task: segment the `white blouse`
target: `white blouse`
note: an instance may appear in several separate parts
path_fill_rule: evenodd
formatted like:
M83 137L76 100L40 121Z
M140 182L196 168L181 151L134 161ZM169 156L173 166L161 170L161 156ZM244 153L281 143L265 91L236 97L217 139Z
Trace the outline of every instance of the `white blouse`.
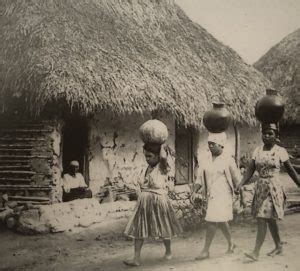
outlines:
M64 174L63 179L63 188L66 193L69 193L70 191L70 189L83 187L87 187L87 184L85 183L83 175L80 173L76 173L75 177L67 173L68 174Z

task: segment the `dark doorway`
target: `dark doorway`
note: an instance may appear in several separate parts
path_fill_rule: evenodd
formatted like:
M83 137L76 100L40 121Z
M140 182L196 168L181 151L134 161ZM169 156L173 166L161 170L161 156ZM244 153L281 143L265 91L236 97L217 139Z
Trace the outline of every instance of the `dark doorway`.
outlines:
M193 182L193 131L191 128L181 127L176 124L176 129L175 148L176 152L175 167L176 167L175 174L176 184L187 184Z
M62 131L63 136L62 143L63 141L62 148L62 154L63 168L64 174L68 169L70 161L75 160L79 161L80 167L80 171L85 178L87 183L89 179L88 172L87 145L88 141L88 127L86 119L75 118L73 119L69 119L66 121Z

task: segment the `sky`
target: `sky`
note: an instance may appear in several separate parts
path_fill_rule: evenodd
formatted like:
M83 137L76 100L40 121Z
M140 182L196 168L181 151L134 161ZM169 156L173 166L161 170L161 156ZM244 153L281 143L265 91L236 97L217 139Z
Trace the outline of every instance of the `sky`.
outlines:
M193 21L199 24L220 41L235 50L247 63L252 64L268 51L272 47L286 36L300 27L300 0L174 0L186 13Z

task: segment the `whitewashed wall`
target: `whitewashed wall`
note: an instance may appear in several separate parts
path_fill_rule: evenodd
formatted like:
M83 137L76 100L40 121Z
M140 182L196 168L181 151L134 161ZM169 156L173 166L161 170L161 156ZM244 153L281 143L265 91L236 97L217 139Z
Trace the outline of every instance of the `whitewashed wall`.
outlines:
M254 149L258 146L262 144L261 134L260 129L260 127L243 127L239 129L240 135L240 155L241 159L251 160Z
M239 151L240 159L245 159L248 161L251 159L254 149L262 143L261 139L261 135L259 127L247 127L243 126L238 128L240 140L240 147ZM208 133L206 129L202 129L198 135L198 145L196 151L199 163L201 167L201 163L205 163L205 161L209 158L210 154L207 143ZM235 131L232 125L226 132L228 140L227 145L224 150L231 156L235 158Z
M94 195L98 192L100 187L105 184L106 179L113 180L120 179L127 183L135 182L137 173L147 166L144 157L142 148L143 144L139 136L139 127L146 121L152 118L150 115L142 117L139 115L132 115L121 117L114 117L111 115L98 114L90 121L89 156L90 163L89 164L90 187ZM166 143L173 149L175 149L175 126L174 122L171 118L165 117L160 119L168 126L170 135L168 140ZM170 173L174 175L174 170ZM174 169L174 163L171 162Z
M62 172L62 152L61 147L62 133L62 129L63 123L61 120L57 120L56 125L52 128L54 128L53 131L50 136L52 143L53 159L52 168L51 166L52 184L52 203L62 202L62 193L63 195L62 186L62 180L61 176Z
M97 114L89 123L90 128L89 141L89 165L90 187L94 195L99 191L100 187L104 185L106 179L112 180L121 179L128 183L136 181L137 173L147 166L144 157L142 148L143 144L139 135L139 127L146 121L152 118L149 114L143 117L139 115L132 115L121 117L114 117L110 115ZM61 195L61 150L60 146L61 138L60 136L62 123L58 122L55 132L51 135L53 142L54 157L53 174L53 180L55 184L55 188L53 192L53 202L60 201ZM250 158L255 147L261 144L261 136L259 128L247 127L239 127L240 139L240 157ZM208 132L205 128L199 131L194 139L195 153L200 165L206 161L209 155L207 143ZM159 118L167 125L170 135L166 144L170 146L172 150L175 150L175 123L171 117L161 116ZM235 152L235 134L232 126L227 131L228 143L226 148L230 155L234 156ZM170 173L171 177L175 175L175 159L170 157L169 162L172 168Z

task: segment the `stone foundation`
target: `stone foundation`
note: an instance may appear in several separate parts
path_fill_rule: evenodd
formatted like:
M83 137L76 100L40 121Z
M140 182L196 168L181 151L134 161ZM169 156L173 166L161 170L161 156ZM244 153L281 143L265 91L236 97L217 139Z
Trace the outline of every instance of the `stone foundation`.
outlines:
M46 206L37 206L39 208L27 210L22 212L19 218L19 224L16 230L21 233L27 234L46 233L66 232L75 230L77 228L87 228L94 224L103 224L113 221L116 223L120 220L129 218L136 202L123 202L121 201L110 203L99 204L96 199L80 199L69 202L63 203L58 203Z

